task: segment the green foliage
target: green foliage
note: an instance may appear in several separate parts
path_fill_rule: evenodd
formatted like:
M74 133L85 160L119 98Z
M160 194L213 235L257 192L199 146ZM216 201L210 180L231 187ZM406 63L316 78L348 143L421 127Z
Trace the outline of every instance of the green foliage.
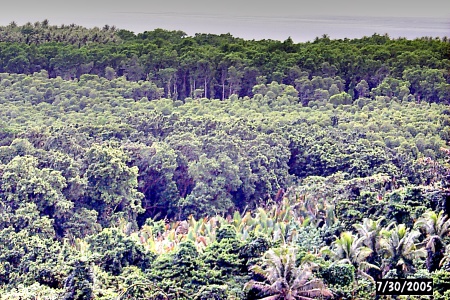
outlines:
M74 269L67 279L64 285L65 291L61 299L70 300L88 300L93 299L93 291L94 277L92 267L89 261L86 257L83 257L78 260L75 263Z
M66 187L66 183L65 179L60 172L46 168L42 169L37 168L37 160L31 156L18 156L14 158L4 167L1 182L5 204L6 204L13 210L18 208L25 203L32 202L36 204L38 210L43 213L47 212L49 216L57 215L61 215L69 211L73 206L72 202L67 201L62 193L62 189Z
M426 252L417 246L417 240L420 235L419 231L411 230L403 224L397 225L396 223L392 229L385 229L380 233L383 237L381 244L383 254L386 259L385 263L387 267L387 270L396 270L396 274L401 278L405 278L406 275L415 272L413 260L417 258L426 256Z
M93 255L96 255L95 262L103 267L102 269L114 275L120 274L125 267L132 266L136 266L143 270L146 270L154 259L154 256L146 251L142 246L130 238L125 236L120 230L112 228L108 228L95 235L88 238L89 248Z
M338 94L336 94L330 97L329 99L330 103L332 103L334 107L336 107L340 105L345 105L352 104L352 97L348 94L344 92Z
M267 101L282 102L295 100L298 95L304 106L310 102L321 105L331 97L333 104L338 105L350 101L352 96L384 95L402 100L417 97L428 101L447 102L449 98L448 78L444 75L449 66L448 53L448 43L444 40L423 38L412 41L404 39L390 39L376 34L360 39L333 40L318 38L312 43L295 44L269 40L247 41L229 35L197 34L191 37L182 32L159 29L144 32L137 35L124 29L118 30L113 26L89 29L74 25L53 26L44 21L16 26L1 26L0 72L32 74L46 69L46 77L69 79L91 80L96 76L103 76L109 80L122 76L134 81L150 80L158 85L151 88L152 100L163 94L168 98L180 99L201 97L223 99L237 95L241 97L262 94ZM34 91L31 97L38 101L53 101L52 92ZM136 91L128 91L138 99L149 96ZM385 40L381 45L379 39Z
M222 213L227 211L233 207L231 192L235 191L242 183L238 176L238 166L234 165L228 156L222 154L219 157L208 159L205 154L200 156L198 161L192 162L189 166L190 175L196 182L191 194L186 199L181 201L180 205L185 213L189 214L193 213L202 215Z
M366 271L371 268L378 269L378 266L368 263L367 258L372 254L373 250L363 245L364 237L355 236L350 232L346 231L336 238L332 245L331 249L327 247L321 249L321 252L329 256L338 263L343 264L348 264L352 265L361 272Z
M327 36L302 44L269 40L248 41L228 35L199 34L188 37L185 32L159 29L138 34L110 27L88 29L74 25L54 26L45 21L32 24L0 26L0 127L0 292L2 299L106 299L136 297L155 299L251 299L268 296L287 297L283 279L295 288L295 298L314 286L324 287L319 280L308 281L314 273L321 276L338 298L373 298L372 277L422 276L427 268L444 283L448 260L448 188L449 111L449 41L428 38L409 40L377 35L360 39L331 40ZM448 298L442 284L435 297ZM328 257L320 258L319 249L328 246ZM243 291L244 284L250 280L253 290Z
M431 275L433 279L433 296L437 299L448 299L449 295L448 292L450 289L450 273L446 271L442 270L432 273Z
M325 228L319 228L312 225L307 226L303 227L299 230L297 243L300 248L314 253L321 249L324 245L323 237L323 233L325 230Z
M119 212L124 212L128 220L135 220L138 212L142 212L141 202L142 194L136 190L137 185L138 167L128 167L126 163L128 159L122 151L112 148L94 145L86 154L86 166L87 164L86 175L88 184L87 189L87 204L99 212L100 223L103 225L109 225L113 215Z
M188 294L193 294L198 290L200 286L218 283L220 282L220 272L206 268L205 264L200 258L197 250L191 241L188 241L181 244L176 252L159 255L152 265L152 268L148 270L148 277L157 286L166 291L170 291L171 289L180 288Z
M223 283L229 285L231 289L237 287L242 286L248 279L246 267L243 260L240 256L242 247L243 247L242 242L237 239L236 233L233 227L229 225L225 225L218 230L216 241L207 246L204 251L202 259L210 269L219 271L220 277Z
M32 300L37 298L45 300L59 299L58 298L62 292L60 289L54 289L47 287L49 286L42 285L37 282L27 287L19 284L17 288L13 288L9 291L2 291L2 299L9 300L21 299L28 300Z
M262 276L264 282L250 281L246 284L246 289L256 289L264 296L270 295L274 299L300 299L304 297L309 297L332 296L331 292L326 288L321 280L312 278L312 274L308 266L296 266L296 252L295 248L283 247L282 248L272 249L266 252L261 266L257 264L250 269L255 273Z
M426 209L431 207L432 203L428 202L424 196L424 192L422 188L413 186L415 187L409 187L402 189L393 191L393 192L387 195L389 200L388 217L392 220L394 220L398 223L403 223L409 226L413 226L413 221L419 218L426 210Z
M319 274L321 278L323 278L324 282L331 287L335 287L335 289L340 290L345 288L346 286L349 287L353 285L355 278L355 269L353 265L345 264L333 264L328 267L320 269Z
M222 300L229 299L227 291L228 291L228 286L220 285L210 285L205 288L207 289L202 290L200 294L196 299L203 300Z
M250 238L240 249L239 254L239 258L243 259L245 264L247 266L252 263L257 259L261 257L261 255L269 250L271 245L269 241L266 238L262 237L257 237L255 238Z
M40 237L39 235L24 229L16 232L11 226L0 231L0 287L16 288L20 285L26 286L30 286L36 283L54 289L61 289L65 278L70 270L70 268L67 264L71 259L74 252L67 244L63 244L56 242L51 238Z

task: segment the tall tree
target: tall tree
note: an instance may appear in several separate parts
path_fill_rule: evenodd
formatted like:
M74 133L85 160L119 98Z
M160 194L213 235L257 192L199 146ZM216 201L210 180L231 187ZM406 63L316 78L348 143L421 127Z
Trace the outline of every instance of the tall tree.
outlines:
M383 237L381 241L382 252L387 260L385 263L385 272L395 269L399 277L403 278L410 273L414 273L415 269L413 261L415 258L424 257L426 256L426 252L422 249L419 248L416 242L420 235L420 232L413 230L412 231L403 224L398 225L396 223L393 228L389 230L385 229L381 231Z
M308 265L297 266L297 258L296 249L284 246L283 247L269 250L265 254L261 265L256 265L250 268L254 273L260 275L265 280L262 282L252 280L245 285L247 289L255 289L262 292L263 299L271 300L284 299L293 300L297 299L302 300L311 299L317 297L328 297L332 296L331 292L327 289L321 280L313 278L311 269Z
M110 225L114 215L124 214L130 221L135 221L138 213L142 213L141 200L143 195L137 191L138 180L137 182L138 171L138 167L128 167L126 164L129 158L121 150L106 146L94 145L87 151L85 163L87 168L85 175L88 183L87 192L87 204L93 209L99 212L100 223L105 226Z
M420 228L424 229L427 234L426 242L427 258L427 267L430 272L437 270L441 261L444 257L445 249L444 239L450 234L450 220L447 215L444 214L444 211L440 211L437 215L435 211L426 211L423 215L415 224L415 228Z

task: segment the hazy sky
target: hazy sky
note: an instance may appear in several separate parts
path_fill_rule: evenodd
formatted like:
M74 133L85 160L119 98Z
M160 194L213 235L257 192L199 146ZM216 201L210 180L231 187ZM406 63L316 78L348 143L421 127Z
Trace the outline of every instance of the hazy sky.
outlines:
M49 0L31 1L15 0L2 4L0 12L0 24L6 25L13 20L20 24L48 19L51 24L67 24L74 23L89 27L107 24L137 32L158 28L183 30L191 35L197 32L210 33L231 33L236 36L252 39L270 38L275 39L285 39L289 36L298 41L311 39L318 35L327 34L336 38L361 36L387 32L392 36L450 36L450 0L429 0L417 2L416 0L379 0L375 1L345 0L325 1L321 0L301 1L290 0L254 1L236 0L216 1L208 0L182 1L178 0L140 1L133 0L111 1L80 0L64 1Z

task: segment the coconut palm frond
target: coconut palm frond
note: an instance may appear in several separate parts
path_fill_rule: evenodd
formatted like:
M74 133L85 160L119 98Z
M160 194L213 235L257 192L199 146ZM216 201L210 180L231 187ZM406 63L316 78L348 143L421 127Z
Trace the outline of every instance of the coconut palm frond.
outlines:
M263 261L261 265L252 266L251 270L265 278L265 282L259 282L251 281L245 285L247 289L254 288L270 295L261 299L311 299L310 297L331 295L331 293L324 285L321 280L312 278L312 272L309 265L296 266L297 257L296 249L288 246L269 250L263 257Z
M273 286L266 283L264 283L253 281L249 281L251 282L246 283L244 287L245 290L249 290L253 288L254 288L264 293L273 293L277 291L273 288Z

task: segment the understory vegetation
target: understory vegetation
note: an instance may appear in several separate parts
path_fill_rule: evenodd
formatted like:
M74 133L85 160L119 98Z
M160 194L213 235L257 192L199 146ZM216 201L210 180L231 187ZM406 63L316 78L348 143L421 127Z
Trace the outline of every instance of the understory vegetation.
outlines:
M0 299L306 299L374 299L374 280L384 278L434 278L434 299L450 299L450 108L450 45L447 39L422 38L413 41L377 35L353 40L331 40L326 36L307 43L295 44L291 41L247 41L227 35L198 34L191 38L179 31L157 30L136 35L113 27L87 29L76 25L52 26L47 21L19 26L14 23L0 28L0 246Z

